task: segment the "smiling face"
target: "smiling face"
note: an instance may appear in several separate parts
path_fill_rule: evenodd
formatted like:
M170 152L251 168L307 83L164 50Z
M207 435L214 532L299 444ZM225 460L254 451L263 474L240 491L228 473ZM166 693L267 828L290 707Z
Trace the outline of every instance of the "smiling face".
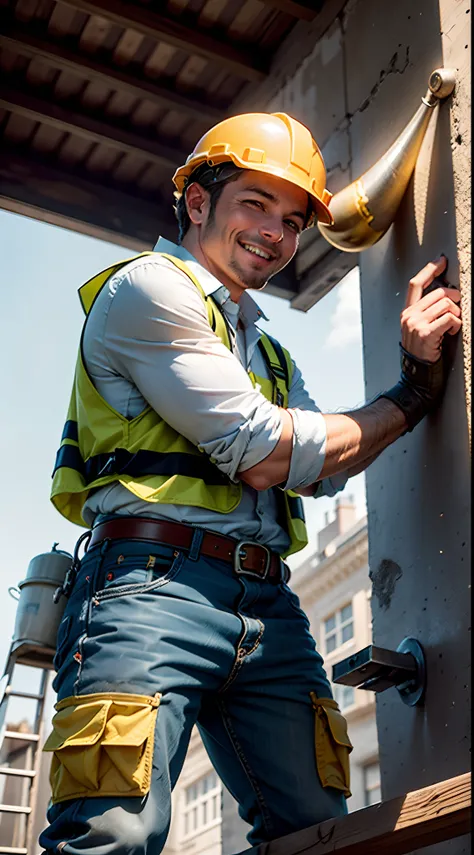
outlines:
M212 213L209 193L197 183L191 184L186 192L186 200L191 226L182 243L213 275L227 287L234 301L238 302L242 293L248 289L262 289L269 279L287 265L298 248L299 236L305 224L308 204L308 197L306 192L288 182L272 176L248 170L243 170L237 179L229 181L224 187Z

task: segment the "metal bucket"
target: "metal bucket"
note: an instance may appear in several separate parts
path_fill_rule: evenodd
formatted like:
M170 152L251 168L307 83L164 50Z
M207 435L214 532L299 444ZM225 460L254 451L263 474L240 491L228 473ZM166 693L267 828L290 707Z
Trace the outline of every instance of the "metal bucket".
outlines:
M55 649L57 632L67 601L63 596L56 605L53 601L54 592L64 581L65 576L72 563L72 554L56 549L56 543L50 552L35 556L29 563L26 578L19 583L17 588L10 589L11 595L18 600L18 605L12 643L16 645L24 641L33 642L45 647Z

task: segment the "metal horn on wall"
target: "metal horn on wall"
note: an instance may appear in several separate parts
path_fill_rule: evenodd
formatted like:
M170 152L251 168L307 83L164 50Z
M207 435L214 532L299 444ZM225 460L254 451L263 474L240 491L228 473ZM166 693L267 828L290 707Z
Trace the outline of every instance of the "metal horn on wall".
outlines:
M399 206L415 167L420 148L434 108L453 92L455 84L455 70L440 68L432 72L427 93L422 99L422 103L406 127L385 154L366 172L358 179L332 197L329 207L335 222L330 226L318 223L319 230L325 239L335 247L346 252L359 252L370 247L383 237L394 220Z

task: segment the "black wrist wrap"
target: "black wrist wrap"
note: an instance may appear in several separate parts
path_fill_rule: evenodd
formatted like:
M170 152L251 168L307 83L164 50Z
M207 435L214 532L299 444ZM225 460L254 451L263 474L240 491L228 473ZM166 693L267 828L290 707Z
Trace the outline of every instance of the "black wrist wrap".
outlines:
M402 411L405 415L409 432L413 429L429 411L438 399L443 389L445 381L445 368L443 355L434 363L419 359L407 352L400 343L401 357L401 377L399 381L394 387L378 396L392 400Z

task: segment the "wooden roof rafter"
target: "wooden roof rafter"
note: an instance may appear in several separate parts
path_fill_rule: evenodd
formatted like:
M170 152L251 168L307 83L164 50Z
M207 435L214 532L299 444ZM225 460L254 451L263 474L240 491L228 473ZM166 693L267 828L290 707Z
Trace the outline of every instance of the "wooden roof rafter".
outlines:
M223 37L217 38L202 30L191 28L175 19L141 5L133 4L120 0L60 0L63 4L91 15L97 15L125 29L130 28L157 41L163 41L179 49L218 63L229 71L249 81L261 82L268 73L269 59L259 51L252 52L238 47L230 40Z
M222 111L197 97L188 97L165 85L155 83L144 76L123 71L117 66L65 45L63 40L55 39L33 31L29 28L6 22L0 33L0 46L30 58L42 58L55 67L103 84L110 88L133 96L140 100L144 98L158 106L181 111L201 119L208 119L210 124L219 121L222 117Z
M0 107L39 122L43 122L67 133L71 133L97 143L102 143L121 152L126 152L141 155L156 164L173 170L181 163L185 161L188 154L170 145L163 144L159 140L129 130L117 123L96 118L82 110L73 110L33 93L25 88L17 85L4 84L0 91Z
M280 74L292 76L292 70L336 17L344 0L159 0L0 0L0 207L134 248L152 247L158 233L175 238L176 224L173 212L173 174L208 128L230 115L262 109L270 102ZM268 290L294 302L304 300L301 273L293 262L271 282Z
M324 0L261 0L264 4L301 20L312 21L316 16L324 4Z
M151 248L159 234L173 238L172 196L168 205L161 197L154 200L127 191L108 186L97 176L92 180L76 169L59 168L43 157L25 155L12 150L4 149L0 161L0 179L1 193L5 198L7 210L45 220L59 226L70 226L70 219L74 222L76 231L140 250ZM51 197L55 200L54 215L42 216L41 212L46 211Z

